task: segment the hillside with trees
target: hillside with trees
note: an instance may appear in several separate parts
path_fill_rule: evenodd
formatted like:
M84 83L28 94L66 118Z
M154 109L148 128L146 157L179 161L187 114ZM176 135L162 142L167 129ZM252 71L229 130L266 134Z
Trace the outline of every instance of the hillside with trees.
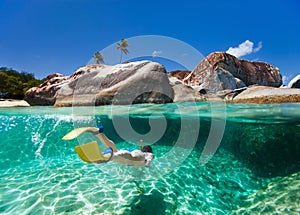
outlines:
M19 72L13 69L5 67L1 67L0 70L0 98L15 99L23 99L26 91L30 88L33 87L37 86L43 82L45 80L41 80L35 79L34 74L25 72Z

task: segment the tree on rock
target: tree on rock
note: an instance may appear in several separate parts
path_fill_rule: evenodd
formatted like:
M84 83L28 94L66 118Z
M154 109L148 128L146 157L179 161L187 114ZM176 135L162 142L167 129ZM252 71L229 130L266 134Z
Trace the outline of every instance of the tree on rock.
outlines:
M94 61L95 59L96 64L100 64L104 63L104 58L102 54L98 51L99 52L97 52L93 55Z
M117 47L116 47L118 51L120 49L121 52L120 57L120 64L122 61L122 57L123 53L128 54L129 52L127 48L129 45L127 40L123 38L118 44L117 42Z

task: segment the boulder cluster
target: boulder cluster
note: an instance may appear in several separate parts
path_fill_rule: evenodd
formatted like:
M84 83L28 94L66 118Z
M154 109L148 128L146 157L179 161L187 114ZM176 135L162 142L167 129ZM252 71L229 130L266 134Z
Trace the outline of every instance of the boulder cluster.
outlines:
M78 69L70 76L65 76L61 74L55 74L49 75L44 83L37 87L31 88L26 92L25 99L30 105L53 105L58 107L65 106L86 106L116 104L155 103L186 102L195 101L220 101L243 102L265 103L288 102L300 102L300 89L293 88L299 88L300 76L296 76L286 88L280 88L282 85L282 77L278 68L269 64L261 62L252 62L239 59L227 53L221 52L216 52L209 55L198 64L193 71L181 70L167 72L164 66L155 62L148 61L130 62L112 66L100 64L87 65Z

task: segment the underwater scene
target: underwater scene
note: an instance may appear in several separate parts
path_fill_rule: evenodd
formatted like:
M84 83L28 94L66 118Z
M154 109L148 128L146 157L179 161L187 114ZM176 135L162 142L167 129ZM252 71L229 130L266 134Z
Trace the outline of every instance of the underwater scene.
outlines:
M143 104L126 106L69 107L64 108L44 107L26 107L0 108L0 214L156 214L300 214L300 103L282 104L234 104L201 102L197 103ZM119 164L112 161L100 164L86 163L79 158L73 147L93 141L97 141L100 149L104 151L104 147L94 134L87 132L72 140L61 140L66 134L76 128L85 127L95 127L104 126L104 134L115 143L118 149L138 149L140 139L152 147L155 157L150 167L133 167Z

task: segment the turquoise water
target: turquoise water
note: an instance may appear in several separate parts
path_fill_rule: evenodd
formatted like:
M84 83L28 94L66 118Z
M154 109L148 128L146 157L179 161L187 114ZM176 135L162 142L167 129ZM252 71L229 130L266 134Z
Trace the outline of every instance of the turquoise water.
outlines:
M278 213L300 214L300 104L276 104L268 105L205 103L180 103L160 105L105 106L97 107L60 108L47 107L0 108L0 214L7 214L217 214L248 214L261 213L274 214ZM84 134L77 139L69 141L60 140L64 135L73 129L78 127L104 125L105 134L116 143L118 148L127 149L138 148L137 144L140 137L148 144L153 144L155 158L150 168L136 168L124 166L111 162L99 165L83 163L74 152L74 146L96 139L90 134Z

